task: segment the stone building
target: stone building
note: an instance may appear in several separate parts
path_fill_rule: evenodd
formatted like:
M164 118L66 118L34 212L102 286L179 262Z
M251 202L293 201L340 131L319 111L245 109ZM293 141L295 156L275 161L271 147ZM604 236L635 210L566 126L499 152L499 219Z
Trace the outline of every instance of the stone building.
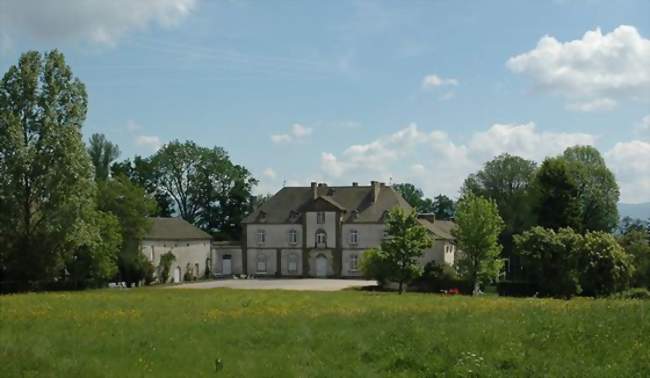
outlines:
M187 275L196 278L203 277L206 272L206 266L211 267L212 263L211 252L212 236L187 222L181 218L151 218L151 228L141 242L141 249L146 258L158 269L161 256L170 251L175 257L170 273L170 280L175 283L182 282ZM155 275L158 276L158 270Z
M378 247L385 236L384 221L390 210L396 207L412 210L408 203L391 187L379 182L373 181L370 186L359 186L356 182L349 186L330 187L323 183L313 183L308 187L285 187L243 220L242 263L244 274L259 276L314 277L357 277L361 275L359 264L362 255L367 248ZM454 261L455 247L451 229L455 225L448 221L439 221L427 215L419 217L420 223L431 233L434 245L424 252L420 260L423 265L433 260L453 265Z

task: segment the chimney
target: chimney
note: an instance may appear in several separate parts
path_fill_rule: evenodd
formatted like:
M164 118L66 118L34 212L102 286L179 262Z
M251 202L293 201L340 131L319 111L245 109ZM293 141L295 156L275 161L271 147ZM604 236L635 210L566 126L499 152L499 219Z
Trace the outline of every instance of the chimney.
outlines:
M381 184L379 182L375 181L371 181L372 197L372 203L377 202L379 196Z
M314 200L318 198L318 194L317 183L315 182L311 182L311 185L312 197Z

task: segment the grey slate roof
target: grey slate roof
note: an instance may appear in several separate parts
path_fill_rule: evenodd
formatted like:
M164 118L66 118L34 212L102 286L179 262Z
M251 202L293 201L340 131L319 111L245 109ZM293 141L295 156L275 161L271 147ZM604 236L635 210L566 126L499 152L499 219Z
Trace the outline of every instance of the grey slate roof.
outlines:
M149 218L151 222L151 227L148 233L144 236L143 240L201 240L212 239L211 235L203 231L181 218L168 218L156 217L154 218Z
M442 220L434 220L433 222L427 219L419 218L418 221L427 229L431 232L439 239L451 240L455 240L455 238L450 231L456 226L454 222L450 221Z
M391 186L381 185L376 203L372 201L372 186L321 186L317 188L319 198L327 202L336 208L344 210L343 222L350 223L383 223L384 212L396 207L407 209L413 209ZM314 201L311 187L284 187L277 193L261 206L244 218L243 223L302 223L302 216L291 217L292 212L302 215L305 211ZM261 221L260 215L263 211L265 221Z

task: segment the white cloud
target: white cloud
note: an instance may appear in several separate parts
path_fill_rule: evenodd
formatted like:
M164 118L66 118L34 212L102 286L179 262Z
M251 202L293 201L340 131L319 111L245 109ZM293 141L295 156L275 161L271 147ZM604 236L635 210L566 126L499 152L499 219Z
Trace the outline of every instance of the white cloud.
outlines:
M583 111L606 110L612 109L617 101L632 99L648 100L650 89L650 40L642 37L634 26L621 25L609 33L603 35L600 29L586 32L582 38L564 43L548 35L540 39L535 49L510 58L506 65L513 72L529 76L537 88L564 96L573 104L566 106L572 110Z
M161 146L162 144L160 138L157 136L153 136L140 135L136 136L135 141L136 145L143 147L145 147L154 151L158 150Z
M264 176L270 179L274 179L277 175L275 171L271 168L266 168L263 173Z
M277 134L271 135L271 141L276 144L285 143L298 142L302 141L306 138L312 133L313 129L304 126L304 125L296 123L291 126L289 133Z
M479 159L486 160L503 153L507 153L538 161L542 160L547 156L559 153L568 147L576 145L594 145L597 141L593 135L580 133L537 132L535 123L530 122L525 124L494 124L487 131L475 133L470 140L468 146L473 156Z
M465 143L456 143L445 132L438 130L427 132L420 130L415 124L411 124L392 134L381 137L366 144L353 145L347 148L338 156L327 151L321 155L321 169L325 177L332 181L343 184L355 181L379 180L397 182L409 181L419 186L429 195L444 193L451 196L456 196L465 178L470 174L480 169L483 163L502 153L509 153L539 161L547 156L560 154L566 147L578 144L583 145L596 143L596 138L590 134L546 132L537 131L534 122L523 124L495 124L484 131L475 133L469 137Z
M582 102L576 102L567 104L566 108L573 111L585 112L602 111L607 111L612 110L617 107L617 102L609 98L598 98L593 100Z
M621 198L622 202L636 203L650 201L650 159L650 143L638 140L616 143L612 149L605 153L605 158L608 165L613 171L620 186L621 190Z
M4 46L11 45L13 39L27 35L37 40L55 41L78 40L107 45L113 45L124 35L132 30L142 29L155 22L163 27L171 27L176 25L194 10L197 0L163 0L145 1L123 0L70 0L46 1L3 0L0 22L3 31L0 36Z
M458 86L458 80L451 78L442 78L435 74L431 74L426 76L422 80L422 88L426 89L431 88L443 86Z

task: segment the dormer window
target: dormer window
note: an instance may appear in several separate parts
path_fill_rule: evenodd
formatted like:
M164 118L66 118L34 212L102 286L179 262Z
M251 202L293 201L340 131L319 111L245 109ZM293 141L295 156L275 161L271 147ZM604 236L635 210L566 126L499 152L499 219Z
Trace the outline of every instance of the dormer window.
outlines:
M325 212L317 212L317 224L325 224Z
M297 231L294 229L293 229L288 232L288 243L292 245L298 244L297 243Z
M258 230L257 233L257 242L258 244L262 244L265 243L266 239L266 234L265 230Z
M359 211L360 210L356 209L352 211L352 215L351 219L354 220L356 220L359 216Z
M299 214L297 211L293 210L291 210L289 216L289 221L292 222L293 222L298 218Z
M349 237L349 241L351 245L357 245L359 240L359 234L357 230L351 230L350 233Z
M266 212L262 211L260 211L259 216L259 221L264 222L266 222L266 218L267 216Z

